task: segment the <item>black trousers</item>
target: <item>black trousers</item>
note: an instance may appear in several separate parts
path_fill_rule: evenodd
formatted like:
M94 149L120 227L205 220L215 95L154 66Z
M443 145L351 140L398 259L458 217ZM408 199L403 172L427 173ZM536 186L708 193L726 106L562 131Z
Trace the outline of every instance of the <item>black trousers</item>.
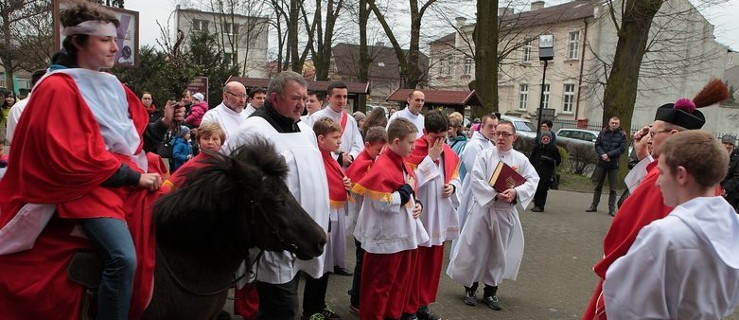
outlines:
M298 313L298 297L297 293L299 277L296 276L290 281L284 284L272 284L258 281L255 283L259 297L259 304L258 319L263 320L295 320Z
M533 201L535 207L541 208L543 209L546 203L550 182L551 177L541 177L538 184L534 197Z
M591 207L596 208L600 202L601 194L606 176L608 177L609 187L610 188L608 206L609 204L609 210L615 211L616 200L617 196L616 189L617 181L617 177L619 169L615 168L608 169L600 167L596 167L595 176L596 186L594 189L593 201L592 202Z
M325 301L329 277L329 273L325 273L322 277L315 279L306 274L304 279L306 279L303 298L303 317L309 317L316 313L321 313L327 306Z
M356 262L353 274L352 286L349 292L351 305L355 307L359 307L360 295L360 286L362 270L362 265L365 252L362 248L360 243L356 238L354 239L356 250Z

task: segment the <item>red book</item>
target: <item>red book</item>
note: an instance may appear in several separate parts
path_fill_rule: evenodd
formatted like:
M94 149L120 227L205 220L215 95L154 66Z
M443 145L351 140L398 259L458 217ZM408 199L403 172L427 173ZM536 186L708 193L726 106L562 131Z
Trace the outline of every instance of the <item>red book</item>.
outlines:
M513 169L513 168L501 161L497 165L489 181L489 185L493 187L497 192L502 192L508 189L514 188L521 185L526 182L526 179Z

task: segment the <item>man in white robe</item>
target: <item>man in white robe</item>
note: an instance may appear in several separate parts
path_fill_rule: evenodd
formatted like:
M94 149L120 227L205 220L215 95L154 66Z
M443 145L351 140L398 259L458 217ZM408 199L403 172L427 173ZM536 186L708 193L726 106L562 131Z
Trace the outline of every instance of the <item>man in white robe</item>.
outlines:
M465 149L459 157L462 162L462 166L465 166L467 172L471 172L478 154L482 151L494 147L494 143L492 142L495 138L495 129L498 123L498 119L492 114L487 114L482 117L481 123L477 131L473 131L471 138L467 142ZM462 182L461 197L460 204L457 210L459 217L459 221L460 231L463 227L466 219L468 207L472 200L471 181L471 175L466 175ZM456 246L456 239L453 243L452 249Z
M263 88L259 87L255 87L250 90L248 95L249 97L249 102L243 112L247 118L257 110L263 106L266 99L266 93L267 91Z
M289 168L287 185L292 194L305 210L323 229L327 230L329 219L329 202L327 177L321 154L318 148L316 138L311 128L299 121L304 108L304 100L307 95L307 83L299 74L285 70L271 80L268 92L268 101L242 124L240 131L228 139L221 150L227 154L254 138L263 138L273 143L280 154L284 157ZM297 272L302 271L314 278L321 278L324 270L324 255L308 260L298 260L294 254L284 251L282 252L265 252L257 263L257 271L256 285L259 296L259 319L294 319L298 316L297 283Z
M416 138L420 138L423 134L424 124L424 116L420 112L423 108L425 101L425 96L423 92L416 90L409 94L406 108L400 111L394 113L390 116L386 129L388 129L390 123L397 118L403 118L408 120L414 124L418 131L416 134Z
M514 125L508 121L501 121L496 128L496 147L484 150L478 156L472 170L472 201L464 228L463 228L455 251L450 259L447 274L456 282L465 286L465 304L477 305L476 292L479 280L485 284L483 302L489 307L495 310L503 309L497 297L498 285L505 279L516 279L523 253L523 231L516 206L520 204L524 208L532 201L538 183L539 177L525 155L513 149L512 145L516 138ZM501 161L513 168L527 180L524 184L498 193L488 182L493 174L496 166Z
M640 230L638 235L627 254L619 258L608 268L603 286L606 315L608 319L720 319L731 315L739 302L739 218L730 204L716 194L716 188L725 175L728 164L728 156L719 141L709 133L701 131L686 131L669 136L659 148L658 169L662 175L656 184L661 190L664 205L675 208L665 217L654 221Z
M235 81L231 81L224 86L223 91L223 99L222 103L212 109L207 111L203 116L201 123L210 122L214 122L218 124L224 132L226 137L226 141L232 136L238 133L242 125L248 116L244 111L244 104L246 100L246 90L243 84Z

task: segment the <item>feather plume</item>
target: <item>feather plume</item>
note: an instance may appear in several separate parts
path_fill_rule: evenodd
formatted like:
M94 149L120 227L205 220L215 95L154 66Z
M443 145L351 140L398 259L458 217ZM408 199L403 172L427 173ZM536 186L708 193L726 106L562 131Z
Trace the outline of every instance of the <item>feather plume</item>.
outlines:
M692 99L696 107L699 108L706 107L723 101L729 98L729 90L725 83L718 79L713 79L708 82L698 94Z

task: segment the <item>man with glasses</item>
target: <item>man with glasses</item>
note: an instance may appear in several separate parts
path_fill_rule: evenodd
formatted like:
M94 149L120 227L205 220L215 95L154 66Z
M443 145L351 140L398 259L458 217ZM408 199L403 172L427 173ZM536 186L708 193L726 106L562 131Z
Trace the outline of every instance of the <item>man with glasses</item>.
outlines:
M223 89L223 99L222 103L212 109L207 111L203 117L201 123L210 122L218 123L224 132L227 140L231 136L235 135L248 116L246 112L243 112L246 99L246 89L243 84L235 81L231 81L226 84Z
M709 82L698 95L692 99L681 99L674 103L664 104L657 109L655 119L650 127L645 127L634 135L634 149L640 161L628 175L627 180L634 179L639 182L637 187L631 189L631 194L619 209L604 239L603 248L603 258L592 268L600 280L585 312L582 319L586 320L595 319L605 319L605 308L602 286L608 270L612 263L627 253L642 228L656 220L664 218L673 209L664 204L661 190L656 184L660 176L656 160L660 155L660 147L669 136L682 131L700 129L705 123L705 117L697 108L705 107L722 101L729 97L728 89L724 83L719 80ZM650 143L653 151L649 154Z
M619 169L619 158L626 149L626 134L620 127L620 119L614 116L609 119L609 126L601 131L595 143L595 149L599 158L594 175L595 175L596 186L594 190L593 199L590 207L584 211L589 212L596 212L601 196L604 181L606 176L608 177L610 191L609 193L608 212L612 217L615 213L617 196L616 191L617 177Z
M483 303L493 310L501 310L502 306L497 296L498 286L504 279L516 280L523 253L524 244L523 232L517 209L519 203L524 209L532 200L538 184L539 177L533 166L525 155L513 149L513 142L517 139L515 127L510 121L503 120L498 123L494 134L496 143L495 147L482 150L477 157L471 172L472 198L468 213L467 220L451 256L447 272L452 280L465 286L465 294L464 303L471 306L477 305L476 291L481 280L484 285ZM525 183L517 187L499 192L492 187L489 182L499 162L503 162L515 170L526 179Z

